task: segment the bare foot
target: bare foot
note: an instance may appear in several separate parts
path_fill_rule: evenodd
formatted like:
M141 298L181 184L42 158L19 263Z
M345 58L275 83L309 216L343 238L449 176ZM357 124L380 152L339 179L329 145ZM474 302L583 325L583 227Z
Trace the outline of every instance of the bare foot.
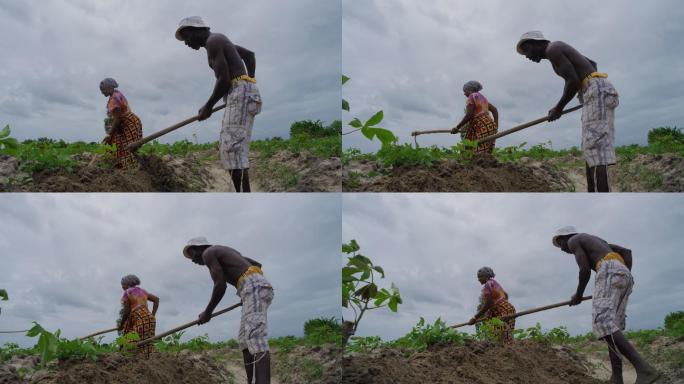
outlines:
M639 372L637 375L637 379L635 383L636 384L650 384L655 382L660 378L661 374L653 368L650 368L648 371L644 372Z
M621 372L619 375L613 374L611 376L609 380L609 384L624 384Z

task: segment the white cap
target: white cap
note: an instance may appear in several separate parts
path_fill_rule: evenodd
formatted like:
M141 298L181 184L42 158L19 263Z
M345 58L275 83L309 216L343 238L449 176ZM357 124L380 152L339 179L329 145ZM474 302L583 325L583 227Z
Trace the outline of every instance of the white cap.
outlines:
M561 246L558 242L558 238L564 236L577 234L578 232L574 226L567 226L560 228L557 232L556 236L553 237L552 242L554 246L559 247Z
M522 55L524 54L521 49L521 45L527 41L533 40L536 41L544 41L549 42L549 40L545 38L542 32L540 31L530 31L525 33L521 36L519 41L516 47L517 52Z
M200 236L201 237L196 237L189 240L187 245L183 248L183 253L186 258L191 258L187 252L190 247L197 246L211 246L208 241L206 237Z
M209 29L209 26L204 23L203 19L199 16L193 16L182 19L179 23L179 25L176 31L175 36L178 40L184 40L180 36L180 31L185 28L189 27L200 28L205 28Z

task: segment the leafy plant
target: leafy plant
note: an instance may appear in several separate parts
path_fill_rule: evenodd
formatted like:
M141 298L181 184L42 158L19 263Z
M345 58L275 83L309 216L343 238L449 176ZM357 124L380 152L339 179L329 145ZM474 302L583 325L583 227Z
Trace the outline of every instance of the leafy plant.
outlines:
M378 309L386 306L393 312L397 312L398 306L402 301L398 288L392 282L390 289L379 288L376 282L376 278L386 278L382 267L374 264L369 258L359 253L360 248L356 240L352 239L349 243L342 245L342 252L348 255L346 265L342 270L342 307L351 308L354 313L353 325L349 335L343 335L343 345L346 345L349 336L355 333L362 318L366 311Z
M684 336L684 311L679 311L670 313L665 317L664 322L664 328L667 333L672 337L678 338Z
M385 148L397 142L398 138L390 130L376 126L381 123L384 117L384 113L381 109L363 123L359 118L355 117L347 124L350 126L356 129L355 130L347 133L351 133L355 131L360 131L367 139L372 140L376 137L381 143L381 147ZM350 111L349 104L346 100L342 99L342 109L348 112ZM344 85L350 78L342 74L342 84Z
M346 347L346 349L353 352L370 352L374 350L378 349L384 346L385 344L379 336L360 337L352 336L349 343Z
M304 325L304 337L306 345L320 345L330 343L337 344L341 344L342 336L342 327L340 321L334 317L329 318L317 318L306 321Z
M58 329L54 334L46 330L36 322L33 322L34 326L25 334L29 337L34 337L38 336L38 341L35 347L38 352L41 367L44 367L49 362L53 360L57 357L57 352L60 332Z
M12 150L16 149L19 145L18 141L14 138L10 137L10 128L7 124L0 132L0 150L8 150L6 149Z
M390 344L394 346L422 351L433 345L440 344L453 344L462 345L469 336L458 332L447 326L445 322L439 318L432 324L426 324L422 316L418 322L409 333Z

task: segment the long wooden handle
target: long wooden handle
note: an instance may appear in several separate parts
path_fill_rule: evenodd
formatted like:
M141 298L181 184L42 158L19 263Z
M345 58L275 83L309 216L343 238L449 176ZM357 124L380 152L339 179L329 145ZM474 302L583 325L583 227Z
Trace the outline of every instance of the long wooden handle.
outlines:
M156 132L128 145L127 148L130 151L136 151L139 147L148 142L166 134L184 126L198 120L199 115L197 115L182 121L169 127ZM224 104L219 106L212 109L212 113L216 112L226 107L226 104Z
M161 334L156 335L153 337L143 340L137 343L137 346L140 346L148 344L154 341L162 338L182 330L194 325L198 323L198 320L194 320L194 321L187 323L168 331ZM240 302L222 310L215 312L211 315L211 318L221 315L230 311L242 305L242 303Z
M562 302L535 308L529 310L518 312L512 315L503 316L498 319L504 321L513 318L547 310L563 306L569 305L571 301L570 300ZM471 324L468 322L450 326L450 328L457 328L465 326ZM589 300L592 299L592 296L586 296L581 298L581 301ZM474 322L477 323L484 321L486 319L478 319Z
M478 143L481 143L493 140L510 134L521 130L538 124L543 122L548 121L548 115L529 122L519 125L515 127L486 137L478 140L477 139ZM581 109L583 105L577 105L577 106L567 109L561 112L561 116L562 115Z
M440 130L431 130L417 131L413 131L411 134L411 136L416 136L424 134L443 133L450 133L453 131L450 129L444 129Z
M84 340L88 338L111 332L115 331L119 328L114 328L108 329L96 332L86 336L85 336L79 339L81 340Z

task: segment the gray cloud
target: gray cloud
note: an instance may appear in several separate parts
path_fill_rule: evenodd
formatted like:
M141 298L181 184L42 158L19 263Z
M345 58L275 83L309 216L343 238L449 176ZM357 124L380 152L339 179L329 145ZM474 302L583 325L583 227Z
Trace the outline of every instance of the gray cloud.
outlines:
M180 253L189 238L201 235L216 243L228 245L263 263L266 275L275 287L275 300L269 312L271 336L301 335L304 321L317 317L340 317L339 296L339 258L341 202L339 196L326 194L266 195L230 198L224 195L105 194L25 195L6 195L0 202L0 209L5 214L0 225L0 252L2 256L2 285L10 294L10 300L2 303L3 312L0 321L2 330L27 329L34 320L50 330L62 329L63 336L73 338L113 326L118 315L121 292L120 277L130 273L138 275L144 288L161 298L157 329L161 332L194 319L203 310L211 295L212 283L207 269L190 263ZM191 337L207 333L212 340L236 338L240 311L213 320L205 326L188 329L187 336ZM9 341L31 346L36 341L19 335L1 334L0 345ZM234 289L229 288L219 307L225 307L239 301Z
M220 1L206 1L198 5L175 0L162 3L141 3L137 2L97 3L80 0L48 0L38 4L0 0L0 32L4 37L0 43L4 65L0 72L0 124L10 124L14 136L20 139L50 137L68 140L98 141L102 138L106 99L99 93L98 84L104 77L114 77L129 100L133 111L141 117L146 135L196 114L213 89L214 77L207 63L205 50L192 51L173 37L179 19L191 15L202 15L215 32L224 33L234 42L255 51L257 59L257 76L265 107L255 121L254 138L259 139L276 136L287 137L291 123L298 120L319 119L328 123L340 117L339 102L340 95L339 82L341 48L340 3L303 0L284 2L267 0L241 4L230 4ZM221 113L204 122L197 123L161 138L162 142L191 139L194 133L201 142L217 140Z
M439 317L451 324L467 321L475 312L480 286L475 277L477 269L486 265L493 268L499 281L510 294L512 303L520 310L567 300L576 290L578 269L573 257L555 248L550 241L557 228L574 224L581 231L592 233L633 250L635 286L628 308L628 327L632 329L654 328L660 326L667 313L683 309L684 301L680 294L684 285L679 277L684 271L684 265L679 258L684 242L679 234L684 212L683 198L676 194L645 194L617 195L598 199L590 195L572 196L557 194L348 194L343 196L343 240L357 239L362 253L384 268L387 277L381 284L396 283L405 302L396 314L383 309L367 313L359 329L359 335L379 335L385 338L397 338L407 333L421 316L431 323ZM516 327L525 329L539 322L546 328L566 326L572 334L585 333L591 330L591 305L587 303L573 308L566 307L520 318ZM591 294L593 279L585 293Z
M385 110L385 120L381 125L394 131L403 142L409 142L411 130L452 128L462 118L465 100L460 88L467 80L478 79L484 86L483 92L500 110L500 126L502 130L545 115L561 96L563 83L553 72L546 60L537 66L515 52L515 44L522 33L532 29L541 29L549 39L566 41L597 62L600 70L608 72L621 97L616 114L616 138L618 145L635 143L646 144L646 132L653 127L682 125L684 100L681 90L684 86L684 74L680 65L684 43L680 37L684 31L681 21L684 11L675 0L660 1L656 4L614 0L597 3L585 0L570 4L527 0L512 2L497 0L486 3L440 0L427 2L375 0L366 1L362 8L354 0L343 0L343 72L352 78L343 88L343 95L351 104L352 112L342 115L345 123L355 116L367 119L378 110ZM554 148L564 148L580 144L580 115L576 113L553 123L530 128L499 140L498 146L518 145L524 141L531 145L551 141ZM359 134L345 135L344 146L370 151L379 148L379 143L371 143ZM458 142L456 137L443 135L428 135L420 137L419 144L449 146Z

